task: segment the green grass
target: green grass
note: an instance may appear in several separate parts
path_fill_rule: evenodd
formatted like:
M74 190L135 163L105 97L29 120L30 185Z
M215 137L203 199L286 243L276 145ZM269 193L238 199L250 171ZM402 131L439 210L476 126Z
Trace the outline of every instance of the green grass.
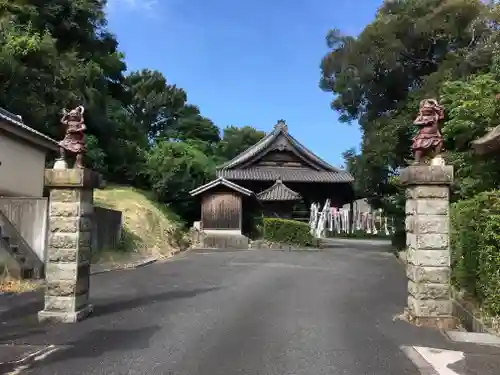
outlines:
M118 248L104 251L100 254L96 254L97 258L101 260L110 256L120 257L120 253L124 254L135 253L154 256L167 256L173 251L178 250L187 246L186 237L183 230L184 224L175 213L171 212L167 206L154 201L149 193L131 187L111 185L103 189L94 191L94 205L117 210L122 212L122 240Z

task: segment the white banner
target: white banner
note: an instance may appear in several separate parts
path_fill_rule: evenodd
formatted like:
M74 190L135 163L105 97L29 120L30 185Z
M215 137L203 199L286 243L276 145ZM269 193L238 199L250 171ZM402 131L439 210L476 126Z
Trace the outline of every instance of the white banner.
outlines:
M324 203L322 210L320 203L312 203L310 211L310 217L309 224L312 234L317 238L326 237L329 235L351 234L357 232L363 232L367 234L377 235L381 232L385 235L390 236L394 231L393 218L388 217L380 210L376 210L368 212L362 212L358 210L352 211L346 208L338 208L330 206L330 199Z

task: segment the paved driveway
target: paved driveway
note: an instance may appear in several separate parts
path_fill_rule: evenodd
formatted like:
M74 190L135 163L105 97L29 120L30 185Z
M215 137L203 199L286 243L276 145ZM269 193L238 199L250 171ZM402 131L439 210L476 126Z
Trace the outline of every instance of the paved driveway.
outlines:
M356 375L416 375L420 373L399 347L403 345L434 345L443 343L443 336L439 332L416 328L402 321L393 321L394 316L401 313L406 301L406 281L403 269L396 259L381 247L359 246L348 247L342 246L318 252L289 252L258 250L237 252L187 253L173 260L130 271L119 271L93 276L91 285L95 312L92 318L75 325L39 326L29 314L40 308L40 296L23 297L18 308L11 304L8 311L0 314L0 320L9 321L0 332L0 341L60 349L48 355L40 356L29 373L53 375L94 374L251 375L312 375L333 374Z

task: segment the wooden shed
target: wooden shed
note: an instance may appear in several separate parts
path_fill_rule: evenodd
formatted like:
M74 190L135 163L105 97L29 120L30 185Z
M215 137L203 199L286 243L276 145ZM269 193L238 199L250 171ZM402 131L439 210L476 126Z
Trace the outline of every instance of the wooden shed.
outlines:
M255 198L255 194L252 191L240 186L221 177L214 180L191 191L190 194L201 198L201 231L232 231L242 233L244 224L243 215L243 208L244 202Z

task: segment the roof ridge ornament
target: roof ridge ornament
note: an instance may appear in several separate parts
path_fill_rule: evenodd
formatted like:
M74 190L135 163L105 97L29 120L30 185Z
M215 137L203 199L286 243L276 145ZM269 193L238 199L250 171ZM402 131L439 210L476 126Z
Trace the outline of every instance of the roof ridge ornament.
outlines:
M274 127L274 129L278 131L280 130L284 132L284 133L288 133L288 127L285 121L286 120L281 119L277 121L277 123Z

